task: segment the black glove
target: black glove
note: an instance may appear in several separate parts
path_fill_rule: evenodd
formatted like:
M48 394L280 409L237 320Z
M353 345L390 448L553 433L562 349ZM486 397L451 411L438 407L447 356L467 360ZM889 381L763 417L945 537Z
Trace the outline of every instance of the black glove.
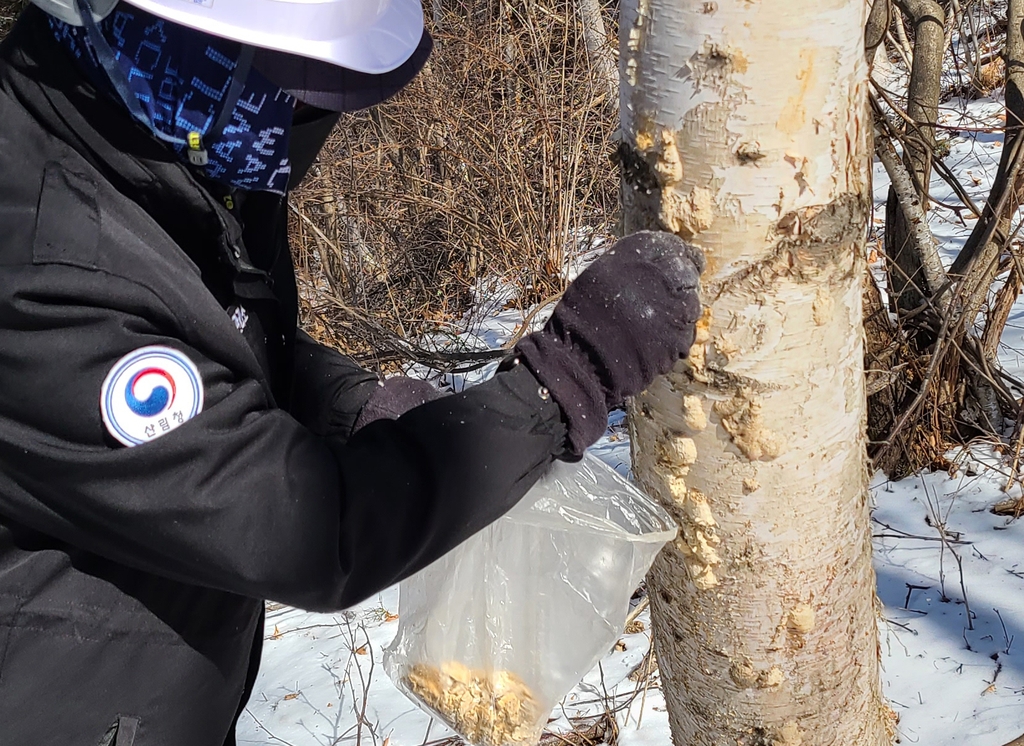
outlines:
M441 393L426 381L401 376L397 376L380 382L376 389L372 392L356 418L353 429L353 433L374 421L382 419L396 419L409 410L440 397Z
M566 291L543 330L526 336L516 347L518 355L561 407L568 430L569 451L577 457L606 430L608 411L645 389L656 376L667 373L679 358L686 356L694 340L695 324L702 313L697 282L705 264L701 251L670 233L644 231L622 239L581 274Z

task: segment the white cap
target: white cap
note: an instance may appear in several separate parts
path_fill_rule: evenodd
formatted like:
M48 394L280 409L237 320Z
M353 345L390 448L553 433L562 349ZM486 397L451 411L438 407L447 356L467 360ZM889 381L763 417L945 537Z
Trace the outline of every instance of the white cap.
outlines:
M33 2L46 12L64 22L77 26L83 25L75 0L33 0ZM93 10L94 19L98 22L110 14L119 0L93 0L90 4Z
M408 60L419 45L424 32L423 13L420 0L124 0L154 15L197 30L257 47L287 53L368 74L382 74L396 69ZM83 25L74 0L32 0L46 12L73 25ZM118 0L90 0L94 17L100 20L112 11Z

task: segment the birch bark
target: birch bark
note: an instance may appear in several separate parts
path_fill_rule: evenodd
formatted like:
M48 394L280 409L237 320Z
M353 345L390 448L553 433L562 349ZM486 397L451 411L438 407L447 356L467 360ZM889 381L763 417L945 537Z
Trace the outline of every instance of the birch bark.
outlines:
M879 746L892 741L892 726L880 692L876 612L866 489L861 285L868 198L868 133L871 123L865 104L867 73L863 44L866 5L860 0L632 0L622 6L620 108L626 143L622 149L626 230L660 227L700 244L709 258L703 288L707 310L689 360L637 398L631 414L635 471L640 481L672 511L681 527L680 538L659 557L649 579L656 641L675 744L682 746Z

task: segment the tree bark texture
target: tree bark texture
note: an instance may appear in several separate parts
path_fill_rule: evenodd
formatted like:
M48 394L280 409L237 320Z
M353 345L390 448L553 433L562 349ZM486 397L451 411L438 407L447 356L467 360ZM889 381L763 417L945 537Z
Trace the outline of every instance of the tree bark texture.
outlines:
M1024 0L1009 0L1007 10L1008 22L1005 57L1006 61L1006 128L1000 162L995 181L981 218L975 225L963 248L950 269L952 275L972 274L965 279L965 295L975 295L979 288L987 288L993 280L999 252L1007 238L1011 217L1022 203L1021 192L1023 187L1020 171L1021 134L1024 130ZM967 321L973 321L973 314Z
M913 23L915 35L913 64L908 91L907 114L917 126L908 128L905 145L905 160L918 181L919 192L925 200L930 177L932 154L935 142L935 124L937 120L939 98L941 91L941 76L945 34L945 14L939 3L932 0L896 0L896 4L909 15Z
M1012 265L1004 284L999 288L991 302L984 329L981 339L981 348L986 360L993 366L998 366L997 354L1002 334L1017 298L1020 294L1024 284L1016 266Z
M866 7L863 0L632 0L621 8L621 111L626 144L622 149L626 232L650 227L671 231L702 246L709 261L702 283L706 312L689 359L635 400L631 415L635 472L643 485L675 515L680 537L661 554L649 576L655 635L674 741L677 746L876 746L892 742L889 714L881 696L865 462L865 405L861 292L869 199L867 73L863 44Z
M937 290L945 284L946 274L939 255L937 243L928 224L921 197L915 185L914 178L904 162L900 160L891 141L884 135L876 140L875 152L889 176L891 183L886 211L893 219L898 212L901 219L900 231L904 243L894 259L895 267L890 270L890 275L899 274L902 285L913 284L916 290L926 291L929 298L934 297ZM944 295L936 301L940 310L948 305L948 295ZM891 226L887 223L887 238ZM911 262L905 260L913 255Z
M870 66L875 59L877 50L884 40L892 19L891 0L873 0L866 23L865 32L865 57Z
M935 129L941 85L942 56L944 51L945 13L935 0L895 0L895 4L911 19L915 33L914 52L908 93L907 114L914 124L908 125L904 141L904 161L912 177L921 209L927 213L927 196L935 138ZM895 265L890 274L890 294L895 306L906 311L912 310L937 291L940 286L934 285L925 265L926 259L919 254L920 242L914 239L915 225L900 207L900 197L891 186L886 207L885 251Z

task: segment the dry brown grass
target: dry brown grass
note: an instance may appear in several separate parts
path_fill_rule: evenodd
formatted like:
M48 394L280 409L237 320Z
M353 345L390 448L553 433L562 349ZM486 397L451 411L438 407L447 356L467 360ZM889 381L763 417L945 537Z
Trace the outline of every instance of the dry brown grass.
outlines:
M308 181L292 198L292 236L303 301L303 322L315 336L378 366L415 356L399 339L413 339L428 330L445 330L472 306L488 300L478 291L491 279L511 290L510 303L526 308L563 290L567 255L593 239L612 234L619 201L617 172L610 163L617 102L609 101L592 74L574 4L559 0L540 0L526 4L492 0L483 14L454 6L431 29L437 45L428 66L402 94L373 110L345 116ZM23 0L0 0L0 37L10 27ZM614 17L605 17L612 46Z
M609 159L616 122L615 105L594 84L573 6L553 0L528 4L505 4L494 21L467 23L465 14L451 13L434 32L436 51L424 72L397 98L371 111L347 116L324 152L316 172L293 198L293 236L304 299L304 320L316 336L356 353L378 348L389 334L411 337L456 319L473 303L481 282L495 277L514 290L512 303L525 307L558 293L564 287L567 252L577 251L581 238L609 235L618 207L618 179Z

